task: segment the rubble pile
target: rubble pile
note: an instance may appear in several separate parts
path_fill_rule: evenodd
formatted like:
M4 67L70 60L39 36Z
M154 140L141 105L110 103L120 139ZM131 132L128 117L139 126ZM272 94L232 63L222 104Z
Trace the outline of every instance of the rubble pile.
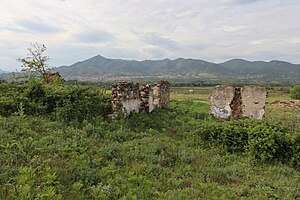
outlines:
M277 100L273 102L272 101L271 105L281 107L295 109L299 109L300 107L300 101L298 100L299 101L295 100Z

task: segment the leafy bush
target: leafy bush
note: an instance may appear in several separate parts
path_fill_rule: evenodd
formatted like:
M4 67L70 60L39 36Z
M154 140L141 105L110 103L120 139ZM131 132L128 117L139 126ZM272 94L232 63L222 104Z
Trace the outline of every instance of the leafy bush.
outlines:
M249 131L248 140L248 148L247 146L249 152L253 157L263 161L270 161L274 160L282 162L289 162L293 154L294 143L292 137L279 127L278 127L263 123L253 126Z
M231 152L243 152L248 142L248 135L249 127L252 125L246 120L240 120L236 121L232 121L220 123L221 122L206 122L206 123L199 127L198 131L197 131L199 135L201 140L205 142L207 141L213 143L211 144L220 145L228 151Z
M296 99L300 99L300 85L298 85L294 86L290 91L290 94L291 98Z
M8 116L19 111L20 106L24 107L25 114L30 115L51 115L54 119L69 122L74 121L81 122L85 119L91 119L97 117L105 117L109 113L111 108L109 95L107 95L105 89L86 87L77 85L73 86L59 86L51 87L38 80L34 80L26 83L16 83L12 84L8 83L0 83L0 89L2 92L0 96L0 115L4 116Z
M50 90L47 94L45 103L49 112L54 112L56 120L62 120L66 122L76 121L81 122L85 119L91 119L96 117L100 117L104 118L110 113L111 107L110 97L105 93L105 90L85 87L79 86L71 86L67 87L57 88L54 90Z
M263 161L277 161L285 163L290 163L297 164L299 160L297 151L298 147L297 140L288 133L288 129L280 125L270 124L264 121L244 120L234 120L236 121L222 122L208 122L199 127L197 132L203 142L209 142L214 145L222 146L226 151L233 152L247 152L254 158Z

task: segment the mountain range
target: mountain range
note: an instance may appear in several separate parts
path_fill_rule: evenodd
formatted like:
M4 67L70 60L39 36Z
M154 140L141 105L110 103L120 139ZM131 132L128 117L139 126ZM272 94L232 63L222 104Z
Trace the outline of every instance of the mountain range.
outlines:
M149 60L139 61L133 60L111 59L98 55L89 59L67 66L58 67L57 69L66 80L74 79L81 80L101 80L125 77L150 77L161 76L179 78L195 78L218 79L252 79L275 80L296 80L300 78L300 65L287 62L274 60L269 62L261 61L249 61L241 59L234 59L221 63L214 63L196 59L188 59L180 58L173 60L168 59L158 60Z

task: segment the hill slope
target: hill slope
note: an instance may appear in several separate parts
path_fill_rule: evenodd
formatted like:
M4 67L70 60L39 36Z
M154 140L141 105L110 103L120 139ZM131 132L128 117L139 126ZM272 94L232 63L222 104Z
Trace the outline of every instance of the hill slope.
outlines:
M243 79L292 80L298 79L300 76L300 65L297 65L281 61L269 61L271 62L257 61L252 62L240 59L235 59L219 64L196 59L188 59L180 58L173 60L168 59L158 60L153 60L137 61L133 60L111 59L98 55L91 58L74 64L69 66L63 66L58 68L58 71L67 79L102 79L115 77L153 76L163 76L187 78L216 78L229 79L227 78Z
M261 61L257 61L251 62L246 60L238 59L234 59L226 62L220 64L220 65L228 70L232 71L235 74L242 78L254 78L277 79L295 79L299 78L300 72L300 65L297 65L282 61L276 61L276 60L268 62Z

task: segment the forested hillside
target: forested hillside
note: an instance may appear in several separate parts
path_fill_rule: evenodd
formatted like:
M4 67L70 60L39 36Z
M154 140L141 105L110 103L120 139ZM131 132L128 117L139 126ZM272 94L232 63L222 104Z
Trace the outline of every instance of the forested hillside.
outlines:
M222 63L214 63L196 59L188 59L180 58L173 60L168 59L158 60L151 60L137 61L133 60L111 59L99 55L72 65L57 68L66 79L89 80L95 80L93 79L103 80L120 77L152 77L161 76L175 78L183 78L188 79L192 78L213 79L238 80L242 79L249 80L277 80L282 81L297 80L300 75L300 65L293 64L281 61L272 61L268 62L260 61L256 61L252 62L240 59L235 59Z

